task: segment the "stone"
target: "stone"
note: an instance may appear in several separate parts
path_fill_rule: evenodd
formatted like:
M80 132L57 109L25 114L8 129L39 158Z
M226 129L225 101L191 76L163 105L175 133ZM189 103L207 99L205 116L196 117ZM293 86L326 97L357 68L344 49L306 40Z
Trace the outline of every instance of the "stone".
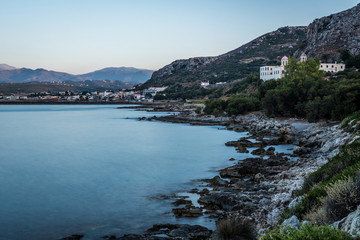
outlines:
M346 232L353 234L360 234L360 204L357 209L353 212L343 219L333 224L337 227Z
M298 218L295 216L293 216L283 221L282 226L288 226L294 229L298 230L300 225Z

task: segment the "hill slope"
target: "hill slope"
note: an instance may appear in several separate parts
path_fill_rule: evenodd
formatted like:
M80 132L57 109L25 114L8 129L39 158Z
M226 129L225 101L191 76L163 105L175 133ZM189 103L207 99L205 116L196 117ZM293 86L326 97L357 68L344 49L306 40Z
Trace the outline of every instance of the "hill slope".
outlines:
M285 55L299 57L302 52L307 53L309 58L317 58L327 61L339 60L341 50L347 50L353 55L360 53L360 4L345 11L315 20L309 26L301 27L284 27L277 30L266 34L228 53L215 57L204 57L192 58L185 60L178 60L168 65L153 73L151 79L142 86L144 88L150 86L160 86L165 85L170 86L169 91L172 85L180 84L183 86L196 85L200 81L208 80L212 82L230 81L235 79L242 78L252 72L258 72L260 66L268 64L275 64L280 62L280 58Z
M119 67L117 68L113 67L111 68L106 68L85 74L79 75L81 77L92 80L115 80L132 83L136 84L145 82L146 81L150 79L152 74L155 71L143 69L139 69L127 67Z
M291 55L302 45L306 38L307 27L284 27L266 34L228 53L215 57L204 57L192 58L185 60L178 60L153 73L151 79L143 85L145 86L151 86L172 85L176 83L190 83L196 81L210 80L212 82L219 82L232 80L242 78L252 72L257 71L261 65L279 62L283 55Z

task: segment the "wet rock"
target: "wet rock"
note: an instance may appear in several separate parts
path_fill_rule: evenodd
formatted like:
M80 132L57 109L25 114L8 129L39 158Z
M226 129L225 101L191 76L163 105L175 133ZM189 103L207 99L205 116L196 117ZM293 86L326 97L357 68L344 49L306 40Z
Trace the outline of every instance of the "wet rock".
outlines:
M180 208L174 208L172 211L176 217L198 217L202 215L203 215L202 209L200 208L195 207L191 206L186 206L188 207Z
M197 225L182 225L181 227L171 230L168 235L171 237L179 238L182 239L201 240L209 239L211 235L212 232L208 229L204 227Z
M306 147L300 146L294 146L294 147L293 151L295 155L296 154L300 155L307 154L310 152L310 149Z
M257 149L256 149L251 152L251 154L256 155L266 155L267 153L265 149L261 148Z
M85 236L81 234L75 234L73 235L72 235L68 237L63 238L60 240L80 240Z
M176 200L174 203L173 201L173 205L177 206L184 205L188 205L190 204L191 206L192 202L192 201L184 199L180 199Z

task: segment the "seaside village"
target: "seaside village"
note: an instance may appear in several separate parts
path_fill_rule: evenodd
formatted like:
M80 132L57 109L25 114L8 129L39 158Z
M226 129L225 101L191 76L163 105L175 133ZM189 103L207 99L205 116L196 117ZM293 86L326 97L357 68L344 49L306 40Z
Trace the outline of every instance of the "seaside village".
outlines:
M167 87L150 87L150 88L140 91L127 90L115 91L108 90L104 91L79 92L71 91L66 91L54 93L48 92L44 92L27 94L9 95L11 96L0 95L0 101L47 101L74 102L78 101L99 102L135 101L146 101L150 102L153 101L153 97L158 93L164 91Z

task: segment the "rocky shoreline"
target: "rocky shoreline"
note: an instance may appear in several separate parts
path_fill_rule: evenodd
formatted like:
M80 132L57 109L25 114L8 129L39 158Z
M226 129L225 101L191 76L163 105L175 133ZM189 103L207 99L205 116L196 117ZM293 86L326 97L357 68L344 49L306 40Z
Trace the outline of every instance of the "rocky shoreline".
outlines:
M142 118L138 120L153 120L177 123L185 123L195 125L223 125L229 130L241 132L250 132L247 136L237 140L225 143L230 147L234 147L238 153L251 153L253 157L243 159L239 154L239 160L233 159L234 165L220 170L218 175L212 178L203 180L205 186L194 189L190 192L199 194L198 206L194 206L193 202L183 197L174 197L173 215L177 217L194 217L205 216L219 219L238 218L253 222L258 234L276 225L281 218L281 214L286 207L297 204L296 192L301 186L305 177L310 173L316 170L339 152L340 148L348 141L350 134L345 132L337 124L322 123L312 124L296 119L277 119L267 118L263 113L253 113L233 118L197 115L194 111L185 110L178 106L169 108L165 106L157 106L152 111L171 111L180 112L179 114L160 117ZM139 235L129 234L121 237L111 236L104 236L104 239L130 240L135 239L211 239L213 232L201 226L163 224L154 226L143 234ZM285 153L276 151L277 145L291 149ZM65 239L82 239L77 234L75 238L70 237ZM141 106L140 111L145 109Z

